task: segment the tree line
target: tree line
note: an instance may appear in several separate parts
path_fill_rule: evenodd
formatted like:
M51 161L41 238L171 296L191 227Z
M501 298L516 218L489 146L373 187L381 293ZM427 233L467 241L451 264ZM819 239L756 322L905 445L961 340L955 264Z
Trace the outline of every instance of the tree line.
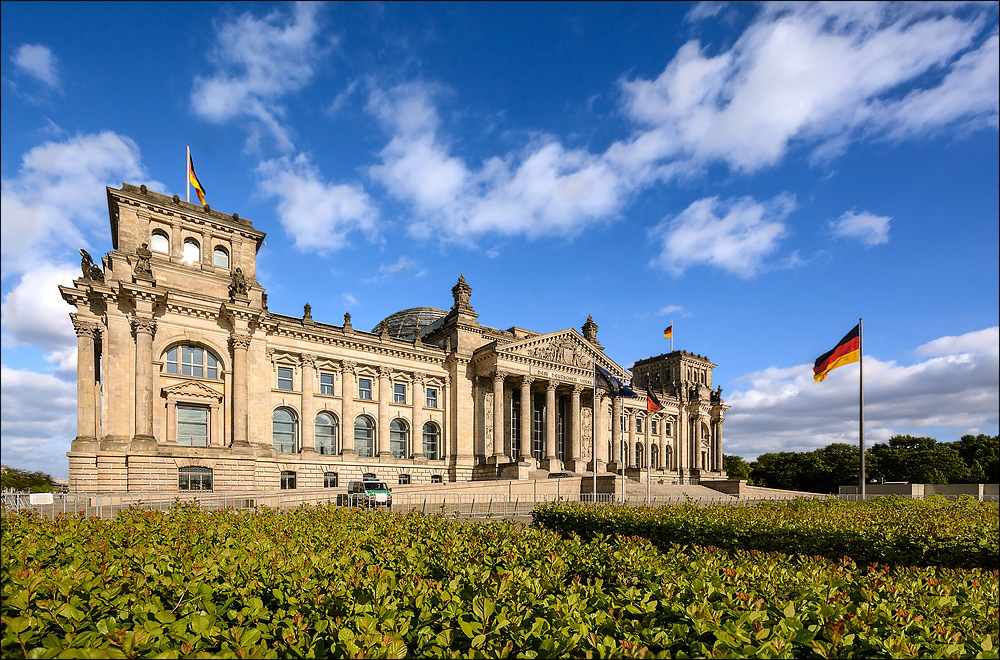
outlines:
M29 492L39 493L44 492L54 492L54 481L50 475L41 471L34 472L3 466L0 470L0 490L4 491Z
M937 484L964 483L1000 483L1000 436L964 435L957 442L943 443L933 438L898 435L889 439L888 443L877 443L865 452L866 474L868 481L901 482ZM842 443L835 443L809 452L780 452L761 454L752 463L736 455L724 455L724 468L731 479L745 479L752 485L775 488L816 492L836 493L840 485L857 485L859 475L859 446Z

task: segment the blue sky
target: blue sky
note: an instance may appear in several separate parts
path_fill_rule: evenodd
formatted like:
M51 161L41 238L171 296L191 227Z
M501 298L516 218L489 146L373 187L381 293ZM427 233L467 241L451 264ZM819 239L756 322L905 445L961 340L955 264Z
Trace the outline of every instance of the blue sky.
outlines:
M998 20L996 4L757 5L717 3L390 4L134 3L2 3L2 450L4 463L65 476L68 444L75 432L75 338L56 286L77 277L79 246L99 255L111 250L104 187L125 181L184 196L184 146L190 146L211 207L249 218L269 236L258 260L272 311L298 315L309 301L316 319L339 324L345 311L364 329L402 307L451 305L450 286L464 272L482 324L547 332L578 326L592 313L608 355L624 366L670 349L661 331L673 319L676 347L709 356L732 409L724 430L726 451L746 456L857 441L857 365L840 368L821 384L811 383L811 363L864 316L868 441L911 432L953 441L966 432L998 433Z

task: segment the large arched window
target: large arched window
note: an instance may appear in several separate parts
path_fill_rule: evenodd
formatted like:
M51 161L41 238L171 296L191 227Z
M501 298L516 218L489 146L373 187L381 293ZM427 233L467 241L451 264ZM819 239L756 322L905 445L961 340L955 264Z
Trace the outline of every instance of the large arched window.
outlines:
M199 242L193 238L186 238L183 242L183 252L182 261L186 263L192 264L200 262L201 251Z
M390 452L394 458L406 458L407 446L408 429L405 421L398 419L394 419L390 424Z
M293 453L296 451L297 439L297 427L295 413L286 408L279 408L274 411L272 428L273 446L275 451L281 453Z
M224 246L215 246L213 253L213 264L217 267L228 269L230 265L229 253Z
M213 490L213 472L211 468L201 467L183 467L178 470L179 479L178 484L178 489L184 491L209 491Z
M152 251L167 254L169 253L169 236L165 231L158 229L151 231L151 236L150 247Z
M650 467L653 469L659 469L659 447L655 444L650 445Z
M423 426L423 436L422 441L423 445L423 453L426 458L430 460L440 460L440 433L437 425L432 422L426 422Z
M180 345L169 348L166 354L166 373L198 378L207 378L214 379L218 378L218 359L209 351L198 346L188 345Z
M338 425L336 417L329 413L324 413L317 414L315 422L315 429L316 449L319 454L336 454Z
M355 420L354 427L354 437L355 451L359 457L372 457L374 453L374 423L368 416L360 416Z

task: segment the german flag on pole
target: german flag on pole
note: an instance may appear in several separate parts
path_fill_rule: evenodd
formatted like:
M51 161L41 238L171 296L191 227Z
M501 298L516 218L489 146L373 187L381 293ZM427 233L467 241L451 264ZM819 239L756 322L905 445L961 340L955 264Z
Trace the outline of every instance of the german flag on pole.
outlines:
M668 326L665 329L663 334L665 339L669 339L672 338L672 324Z
M195 189L199 202L203 207L205 204L205 190L197 176L193 164L193 159L188 151L188 178L189 182Z
M663 409L662 405L660 403L656 397L652 390L647 390L647 412L657 412Z
M814 366L814 382L822 382L829 372L838 367L851 363L860 361L860 323L839 341L835 348L825 353L816 359Z

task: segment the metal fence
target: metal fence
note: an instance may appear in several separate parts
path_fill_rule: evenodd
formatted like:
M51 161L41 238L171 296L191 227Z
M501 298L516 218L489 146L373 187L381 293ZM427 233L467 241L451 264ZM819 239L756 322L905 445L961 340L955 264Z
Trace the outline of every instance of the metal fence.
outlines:
M31 508L44 517L51 518L63 514L113 519L121 511L134 507L150 510L168 510L176 503L193 503L205 510L226 510L254 511L263 509L290 510L303 505L333 504L338 506L387 508L395 512L420 511L424 513L467 518L505 518L528 517L535 505L551 502L573 502L596 505L622 502L621 494L561 494L540 494L426 493L398 493L393 495L390 506L372 503L339 492L222 493L208 492L170 493L155 492L151 493L121 493L89 494L75 493L53 494L51 502L31 504L28 494L4 493L0 496L4 513ZM702 506L751 506L767 502L786 502L793 498L786 496L767 497L720 495L694 497L683 495L651 496L628 495L623 502L627 506L657 506L690 503ZM861 496L844 494L840 499L856 501ZM986 499L996 501L996 497Z

